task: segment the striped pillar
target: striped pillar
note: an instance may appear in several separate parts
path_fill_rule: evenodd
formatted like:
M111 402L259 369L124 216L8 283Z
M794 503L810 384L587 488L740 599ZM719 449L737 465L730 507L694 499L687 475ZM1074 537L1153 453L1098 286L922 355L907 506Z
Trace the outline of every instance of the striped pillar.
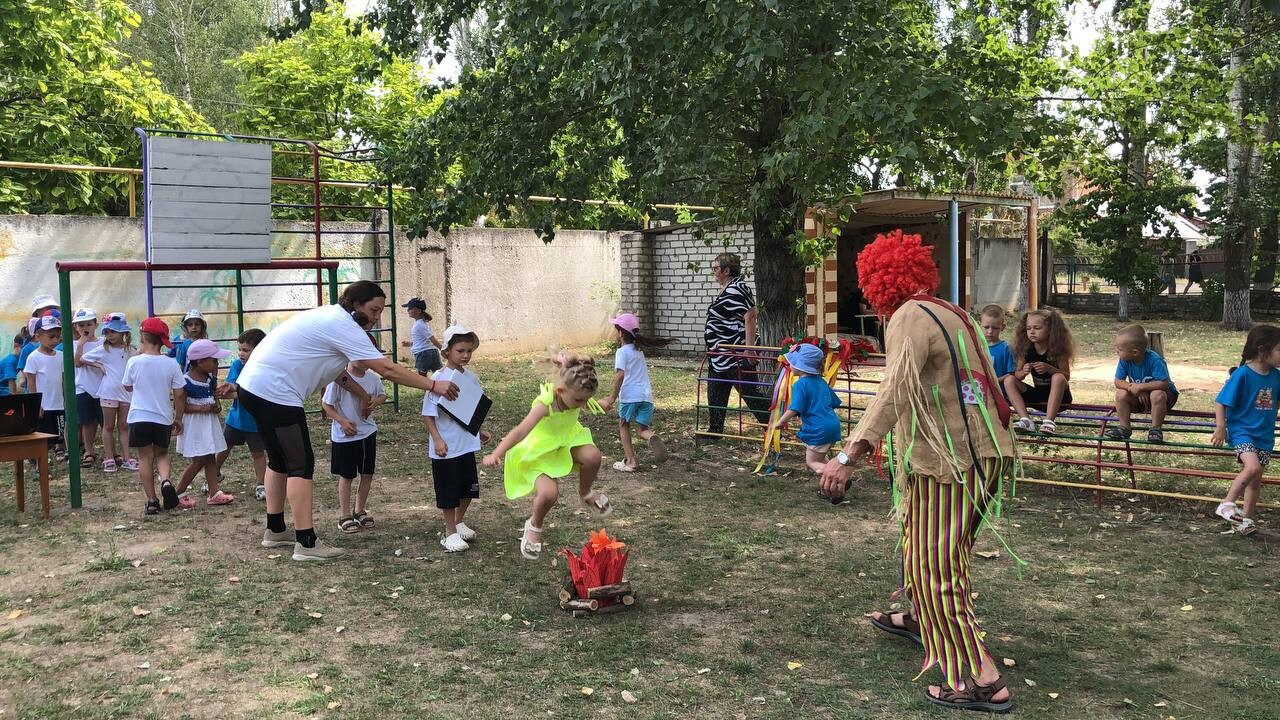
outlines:
M833 343L838 340L837 308L838 304L838 287L836 251L834 250L816 267L806 268L805 281L806 335L822 337ZM824 229L811 208L806 211L804 223L805 237L815 239Z

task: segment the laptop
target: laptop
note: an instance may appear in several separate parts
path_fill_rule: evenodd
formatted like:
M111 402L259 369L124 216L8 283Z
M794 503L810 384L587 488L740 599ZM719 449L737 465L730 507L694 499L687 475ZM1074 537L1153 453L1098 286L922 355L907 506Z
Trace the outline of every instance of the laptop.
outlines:
M0 396L0 437L22 435L27 435L35 432L40 413L41 393L24 394Z

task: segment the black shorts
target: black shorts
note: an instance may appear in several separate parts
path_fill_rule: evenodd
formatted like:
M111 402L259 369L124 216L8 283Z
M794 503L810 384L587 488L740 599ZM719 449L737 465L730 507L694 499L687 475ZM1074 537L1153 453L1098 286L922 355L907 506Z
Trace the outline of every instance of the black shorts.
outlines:
M44 410L36 425L36 431L56 435L56 439L50 441L53 445L58 446L62 444L65 437L65 411L61 410Z
M441 509L450 509L459 507L461 498L475 499L480 497L480 490L475 453L470 452L457 457L446 459L431 458L432 471L437 507Z
M82 392L76 394L76 406L77 422L78 426L83 427L93 424L103 424L103 418L102 408L99 400L86 392Z
M240 445L246 445L251 453L256 454L265 451L265 446L259 433L255 432L248 432L232 426L226 425L224 429L224 438L228 448L234 447Z
M371 475L375 472L376 460L376 442L377 432L365 438L348 442L332 442L331 457L331 473L346 479L353 479L358 475Z
M431 372L443 368L439 350L434 347L414 354L415 362L415 369L420 372Z
M259 434L267 454L269 469L290 477L313 479L315 462L305 413L302 407L286 406L263 399L240 387L238 391L238 397L242 408L251 414L259 430Z
M1025 403L1029 406L1045 406L1047 405L1051 389L1051 385L1033 385L1029 386L1023 383L1022 390L1022 396ZM1061 403L1065 405L1072 403L1072 395L1069 386L1064 391L1063 397Z
M173 426L147 422L129 423L129 448L142 448L154 446L167 450L169 448Z

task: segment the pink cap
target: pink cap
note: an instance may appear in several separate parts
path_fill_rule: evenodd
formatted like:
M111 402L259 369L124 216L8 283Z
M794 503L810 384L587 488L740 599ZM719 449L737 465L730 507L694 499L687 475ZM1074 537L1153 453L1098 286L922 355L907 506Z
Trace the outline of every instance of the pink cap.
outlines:
M187 361L192 362L209 358L223 359L229 356L230 352L221 348L211 340L205 339L199 339L192 342L187 351Z
M640 326L639 319L635 314L629 313L622 313L611 320L611 324L629 333L635 334L638 330Z

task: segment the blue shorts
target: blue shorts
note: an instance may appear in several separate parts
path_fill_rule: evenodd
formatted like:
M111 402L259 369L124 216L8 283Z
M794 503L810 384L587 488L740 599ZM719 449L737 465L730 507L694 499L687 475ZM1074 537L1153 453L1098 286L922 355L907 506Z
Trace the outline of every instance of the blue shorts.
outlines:
M443 367L439 350L433 347L414 354L415 364L415 369L420 372L424 373L439 370Z
M649 428L652 424L652 419L655 409L653 403L645 401L640 402L624 403L619 404L618 412L620 419L626 422L638 424Z

